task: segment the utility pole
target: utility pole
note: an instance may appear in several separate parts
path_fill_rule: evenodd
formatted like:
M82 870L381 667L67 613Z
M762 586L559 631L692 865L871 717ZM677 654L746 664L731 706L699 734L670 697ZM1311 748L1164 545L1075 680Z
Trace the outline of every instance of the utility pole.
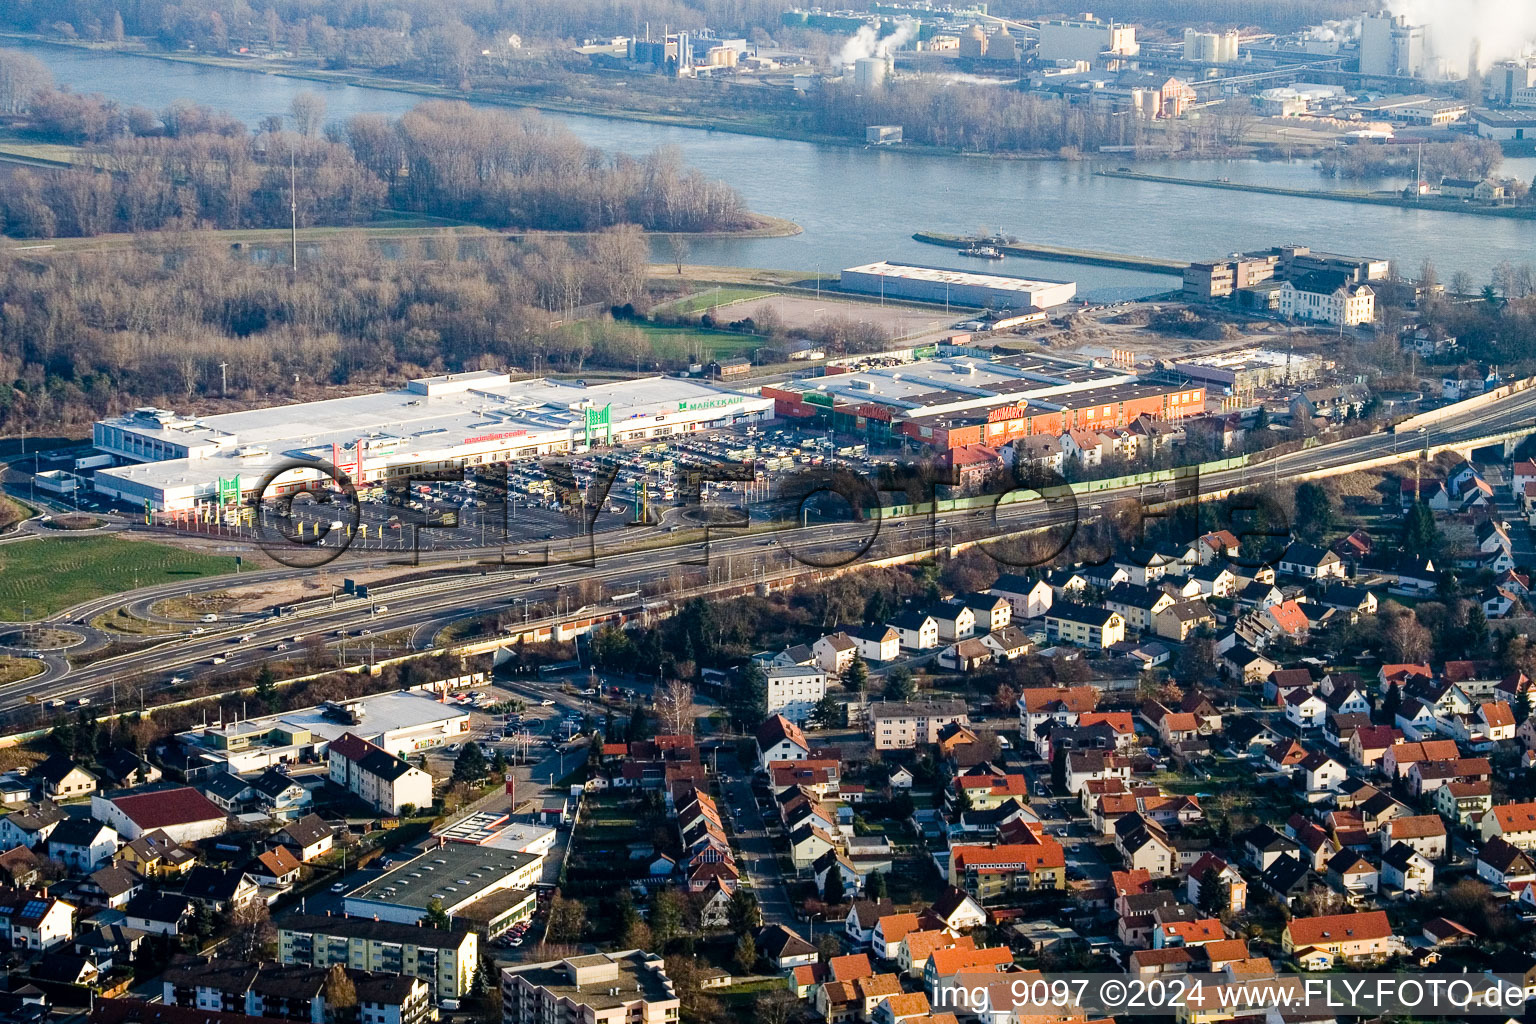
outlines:
M290 148L290 206L291 228L291 270L297 274L298 268L298 253L296 201L296 154L294 148Z
M227 397L227 362L222 362L218 365L221 370L221 397Z

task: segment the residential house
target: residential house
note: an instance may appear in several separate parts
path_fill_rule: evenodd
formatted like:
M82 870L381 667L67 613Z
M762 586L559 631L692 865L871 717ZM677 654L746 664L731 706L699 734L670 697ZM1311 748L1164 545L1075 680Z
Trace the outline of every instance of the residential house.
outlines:
M839 676L846 671L858 652L858 645L844 632L835 632L819 638L812 647L816 666L828 675Z
M1522 850L1536 850L1536 802L1504 804L1492 807L1482 818L1480 824L1480 836L1485 843L1495 837L1501 838L1506 842Z
M1309 544L1293 541L1279 558L1278 569L1280 573L1307 579L1342 579L1345 575L1343 561L1335 552Z
M844 918L844 937L855 952L870 949L874 937L875 928L882 917L896 913L895 903L887 898L879 899L859 899L852 902ZM871 966L870 973L874 973Z
M1187 900L1193 905L1200 906L1203 886L1211 879L1226 890L1225 904L1233 914L1241 914L1246 908L1247 883L1238 869L1216 854L1207 852L1188 869L1185 888Z
M767 713L781 715L796 723L803 723L809 719L815 706L826 693L827 677L825 670L814 666L780 666L769 669L765 674L766 702Z
M972 612L974 619L974 631L978 634L992 633L1007 627L1011 624L1014 615L1012 603L1006 596L989 592L963 595L959 600ZM945 623L940 622L941 632Z
M1300 764L1298 774L1302 780L1306 791L1313 793L1335 790L1344 782L1347 776L1347 770L1342 763L1320 752L1312 752Z
M756 740L759 768L766 773L771 762L806 760L810 754L810 747L801 728L781 715L772 715L757 729Z
M1498 837L1494 837L1481 847L1476 857L1476 871L1478 876L1499 889L1513 889L1536 881L1536 862L1528 852L1518 848Z
M50 834L47 841L48 856L79 874L88 874L109 863L118 848L119 838L115 830L104 824L89 818L69 818L60 823Z
M937 921L949 932L959 934L983 926L987 921L987 915L981 906L970 894L955 886L949 886L933 902L924 915Z
M1125 621L1121 615L1108 609L1085 606L1070 602L1057 602L1045 615L1047 636L1055 643L1065 643L1095 649L1106 649L1125 639Z
M1353 902L1373 896L1379 889L1380 874L1378 868L1353 850L1346 849L1338 852L1329 861L1327 867L1327 877L1330 884Z
M308 814L295 821L289 822L271 838L274 842L289 849L301 863L308 863L322 856L333 848L335 831L316 814Z
M1337 961L1353 962L1383 959L1395 952L1398 945L1385 911L1368 911L1356 913L1292 919L1283 927L1281 939L1282 952L1295 958L1312 949L1327 953Z
M258 884L285 890L290 888L298 881L303 865L290 850L283 846L277 846L257 855L246 867L246 871Z
M306 813L312 802L310 791L285 772L269 769L250 784L259 804L274 820L288 820L295 819Z
M1382 856L1380 875L1380 884L1411 894L1424 895L1433 890L1435 869L1434 862L1406 843L1397 843L1387 849Z
M171 839L162 831L156 830L147 833L123 845L117 852L116 861L131 868L146 879L166 879L179 877L196 864L197 858L196 853Z
M1039 619L1048 612L1054 602L1055 590L1046 579L1035 579L1013 574L1002 574L986 593L1004 598L1011 607L1012 618ZM1077 577L1082 584L1076 588L1080 592L1087 583Z
M1473 827L1492 806L1492 791L1491 782L1487 780L1453 781L1434 790L1433 806L1441 816L1464 827Z
M234 869L224 869L199 865L188 872L182 883L182 896L216 912L240 908L258 899L260 892L259 884L245 871Z
M1367 768L1380 765L1387 750L1403 739L1401 731L1389 726L1366 726L1355 730L1348 743L1349 756L1353 762Z
M1047 835L1031 843L1012 843L993 846L958 845L949 848L949 884L963 889L980 903L1005 893L1043 888L1060 889L1065 887L1065 853L1060 843Z
M98 790L98 780L96 776L78 765L68 756L55 753L34 768L29 777L38 786L41 797L51 800L72 800L89 796Z
M1311 732L1322 725L1328 712L1328 705L1315 693L1298 688L1288 693L1284 699L1285 719L1297 729L1303 732Z
M918 651L925 651L938 646L940 637L938 625L935 619L927 613L916 609L908 608L897 613L887 624L891 629L895 630L902 648Z
M194 918L194 908L191 901L179 895L145 890L131 900L124 909L125 923L128 927L151 934L173 936L183 934Z
M1448 836L1443 819L1437 814L1397 816L1387 821L1378 833L1383 851L1401 841L1433 862L1444 858L1447 850Z
M1192 636L1201 630L1214 630L1216 623L1215 617L1203 599L1178 601L1153 615L1153 630L1159 637L1181 643L1187 642Z
M975 633L977 628L977 613L966 604L953 602L947 603L942 602L929 608L927 613L936 624L938 640L951 642L969 637ZM999 598L997 600L1006 607L1006 602Z
M78 891L88 902L102 905L111 909L122 909L144 888L144 879L127 867L109 866L98 869L79 883Z
M856 644L858 655L868 662L886 662L895 660L900 654L901 636L891 625L880 625L868 626L843 626L840 631Z
M75 906L62 900L27 890L13 890L0 894L0 937L8 940L12 949L20 951L41 951L53 949L73 938L75 922Z

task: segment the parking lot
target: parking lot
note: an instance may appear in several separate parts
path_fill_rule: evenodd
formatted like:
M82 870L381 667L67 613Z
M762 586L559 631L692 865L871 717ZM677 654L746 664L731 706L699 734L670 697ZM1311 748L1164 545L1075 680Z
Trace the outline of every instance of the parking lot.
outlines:
M821 430L745 427L714 430L576 455L467 468L458 480L412 481L408 488L363 487L350 496L336 487L265 500L258 506L155 516L159 525L182 531L208 534L215 520L229 533L324 548L346 547L358 551L446 551L504 547L510 554L531 555L581 544L588 535L611 534L640 522L664 530L682 529L686 522L668 515L685 507L701 505L750 515L755 520L794 514L781 498L797 504L802 488L783 486L789 477L834 463L855 474L870 475L895 456L871 455L862 443L830 439ZM130 523L143 523L143 510L105 502L87 494L77 502L82 509L119 513Z

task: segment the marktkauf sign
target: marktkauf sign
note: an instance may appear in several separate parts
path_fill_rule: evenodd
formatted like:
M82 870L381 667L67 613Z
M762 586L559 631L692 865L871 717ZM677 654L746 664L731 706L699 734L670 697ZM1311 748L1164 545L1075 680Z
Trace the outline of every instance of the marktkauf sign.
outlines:
M705 400L689 401L679 401L677 405L677 412L699 411L729 406L742 403L746 400L746 396L733 396Z

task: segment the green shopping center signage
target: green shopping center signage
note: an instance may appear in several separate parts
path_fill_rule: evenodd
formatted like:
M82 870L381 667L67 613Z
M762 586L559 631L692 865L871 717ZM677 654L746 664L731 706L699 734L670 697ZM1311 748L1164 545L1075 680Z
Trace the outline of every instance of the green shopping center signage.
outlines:
M611 442L611 404L604 406L600 409L591 407L584 409L585 442L589 447L593 442L593 436L596 429L601 428L604 441Z

